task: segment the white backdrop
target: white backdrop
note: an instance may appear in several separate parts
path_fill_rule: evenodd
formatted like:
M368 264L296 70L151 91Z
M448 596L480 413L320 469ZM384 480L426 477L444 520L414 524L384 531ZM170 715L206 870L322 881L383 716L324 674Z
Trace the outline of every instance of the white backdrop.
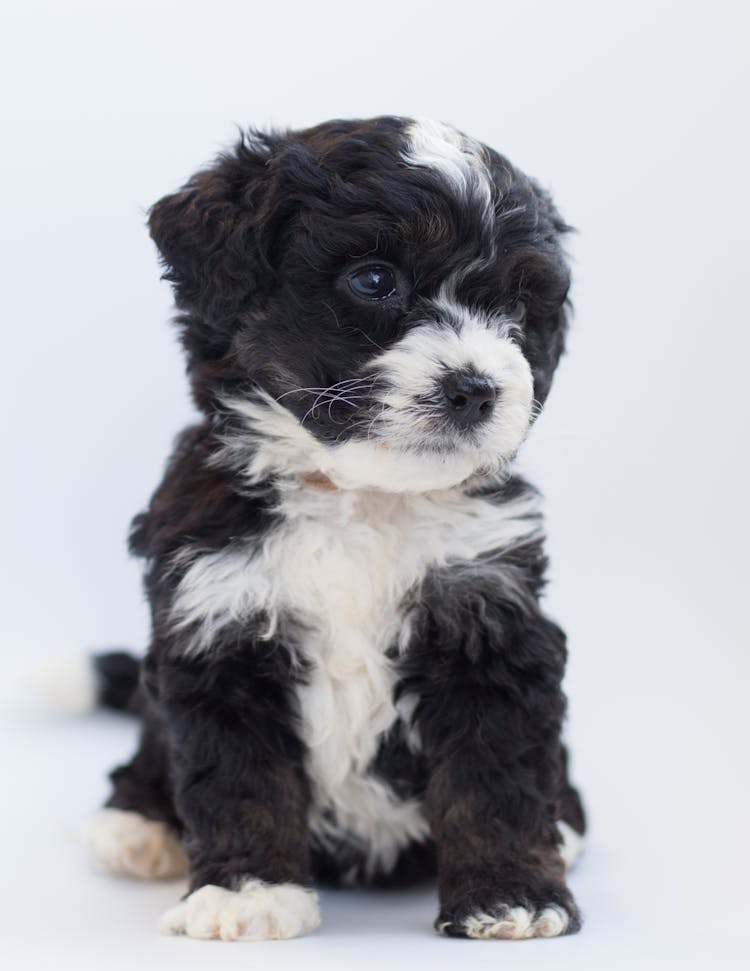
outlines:
M3 515L3 747L1 932L15 968L123 966L332 967L513 962L513 967L739 967L748 941L748 661L747 614L748 484L746 378L750 357L747 293L749 10L744 2L448 2L271 4L153 0L40 2L6 2L0 24L2 101ZM445 942L431 935L432 895L325 895L323 928L310 939L282 944L221 946L158 938L153 923L181 888L117 883L90 870L72 835L105 792L104 772L132 746L134 726L107 716L68 721L48 715L26 694L25 671L41 658L82 646L145 643L147 628L137 565L127 559L123 542L128 522L154 488L173 435L191 416L177 345L169 326L170 298L144 227L145 209L235 136L237 124L293 126L380 113L433 115L487 141L551 188L565 216L575 225L575 321L555 390L520 462L547 495L552 563L549 609L571 635L569 739L592 821L591 842L573 882L588 921L578 939L520 944Z

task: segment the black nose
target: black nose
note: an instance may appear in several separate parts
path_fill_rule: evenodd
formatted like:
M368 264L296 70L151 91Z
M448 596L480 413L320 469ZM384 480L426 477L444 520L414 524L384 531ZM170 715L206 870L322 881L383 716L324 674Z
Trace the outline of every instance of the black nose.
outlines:
M454 422L462 428L468 428L490 417L494 409L497 392L495 385L485 376L454 372L447 375L443 380L442 385L448 411Z

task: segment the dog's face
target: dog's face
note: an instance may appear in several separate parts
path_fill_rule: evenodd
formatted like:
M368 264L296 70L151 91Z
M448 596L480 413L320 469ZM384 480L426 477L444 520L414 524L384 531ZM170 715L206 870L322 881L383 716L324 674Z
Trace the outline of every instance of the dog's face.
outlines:
M569 274L558 242L565 227L547 195L496 153L444 124L383 117L368 121L335 121L307 131L251 136L152 209L150 227L174 285L195 398L206 412L235 417L234 455L253 442L255 471L323 472L338 485L419 491L453 485L484 471L496 471L515 454L546 395L563 346Z

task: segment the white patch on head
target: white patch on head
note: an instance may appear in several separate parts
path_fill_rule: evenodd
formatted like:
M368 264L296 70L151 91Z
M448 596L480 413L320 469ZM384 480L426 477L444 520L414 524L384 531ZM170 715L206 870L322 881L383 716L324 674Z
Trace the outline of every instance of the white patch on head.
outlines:
M480 143L447 124L430 119L422 118L411 123L406 130L407 146L401 157L408 165L430 168L439 172L446 182L460 197L477 202L488 218L492 218L494 185L486 163L485 151Z
M368 772L382 737L399 717L393 696L396 673L387 649L403 643L405 601L431 568L507 549L539 534L538 500L532 495L501 504L454 489L423 495L318 489L298 480L280 480L282 521L262 542L195 556L192 563L183 562L184 574L178 586L173 609L174 623L184 629L183 651L194 654L209 651L215 634L228 624L260 615L268 621L267 636L277 632L288 642L297 643L311 670L298 692L303 739L307 747L308 771L314 787L310 828L324 846L343 831L364 847L368 870L391 868L400 849L412 841L427 839L428 827L421 805L415 800L399 801L387 785ZM408 702L401 717L410 717Z
M187 871L187 861L179 838L165 823L148 819L137 812L106 808L99 811L92 820L87 830L87 842L96 861L112 874L140 879L163 879L184 876Z
M572 868L581 854L585 843L584 837L575 831L569 824L562 820L558 820L557 827L562 838L562 842L559 847L560 854L565 864L568 869Z
M96 707L98 694L96 674L90 655L81 652L48 660L33 672L31 678L33 687L49 706L60 712L79 714L92 710Z
M268 884L256 879L246 879L236 892L214 885L206 885L194 891L162 917L158 929L165 934L182 934L202 940L245 941L257 941L289 939L309 933L320 925L320 914L317 894L296 884Z
M494 939L515 940L539 937L554 937L564 934L569 924L569 916L563 908L555 905L545 907L538 911L531 911L523 907L510 907L500 904L494 913L478 912L465 920L462 930L468 937L478 939Z

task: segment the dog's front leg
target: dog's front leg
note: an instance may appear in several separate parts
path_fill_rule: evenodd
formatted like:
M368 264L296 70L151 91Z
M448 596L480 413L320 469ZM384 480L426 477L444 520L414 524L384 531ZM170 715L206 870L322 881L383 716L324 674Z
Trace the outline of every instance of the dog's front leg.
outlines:
M185 843L190 869L190 893L162 919L161 930L205 939L256 940L290 938L309 932L319 924L318 900L311 888L307 823L308 785L303 765L303 747L295 732L289 673L279 669L285 650L266 644L235 645L227 655L192 661L161 661L157 666L157 704L161 707L167 728L175 806L185 828Z
M556 936L577 931L581 916L565 883L565 867L559 851L560 839L556 825L563 782L560 731L565 705L560 686L566 653L562 632L538 613L521 619L519 613L491 603L483 605L485 628L458 627L462 613L444 614L443 633L433 625L433 637L416 647L409 662L414 676L409 679L420 700L415 713L429 769L427 797L430 822L438 852L440 911L435 927L443 934L487 939L513 939Z

